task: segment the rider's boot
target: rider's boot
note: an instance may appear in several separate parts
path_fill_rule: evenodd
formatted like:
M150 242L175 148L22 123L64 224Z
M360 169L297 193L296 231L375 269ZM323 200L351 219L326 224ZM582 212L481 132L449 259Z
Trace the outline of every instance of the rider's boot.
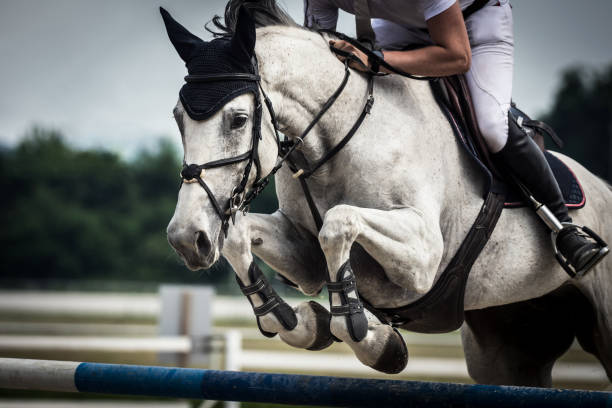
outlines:
M509 128L507 142L503 149L493 156L500 159L509 170L529 191L535 199L543 203L561 223L562 227L560 231L553 231L553 239L556 234L556 247L567 263L571 265L572 269L568 270L567 265L563 265L563 260L558 258L568 273L582 275L598 263L609 251L607 245L586 227L583 231L572 224L558 184L542 152L534 141L519 125L509 112L508 123Z

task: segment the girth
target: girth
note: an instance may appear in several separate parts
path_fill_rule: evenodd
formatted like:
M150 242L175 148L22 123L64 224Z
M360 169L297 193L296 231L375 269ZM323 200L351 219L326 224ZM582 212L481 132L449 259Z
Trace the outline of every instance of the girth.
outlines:
M396 308L375 308L369 304L362 298L367 308L383 322L415 332L428 333L440 333L449 332L460 328L464 320L464 295L469 274L474 263L489 239L496 225L504 205L504 194L491 189L487 196L474 223L450 262L433 286L425 295L408 305Z

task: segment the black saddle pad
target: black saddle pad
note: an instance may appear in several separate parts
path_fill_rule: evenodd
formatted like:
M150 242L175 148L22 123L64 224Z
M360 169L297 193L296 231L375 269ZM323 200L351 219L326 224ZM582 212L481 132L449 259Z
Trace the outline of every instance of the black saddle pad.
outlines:
M553 172L562 192L566 206L570 209L579 209L585 206L586 200L585 194L579 181L576 176L568 166L559 158L546 151L544 154ZM517 208L527 205L519 192L514 189L510 189L506 197L505 208Z

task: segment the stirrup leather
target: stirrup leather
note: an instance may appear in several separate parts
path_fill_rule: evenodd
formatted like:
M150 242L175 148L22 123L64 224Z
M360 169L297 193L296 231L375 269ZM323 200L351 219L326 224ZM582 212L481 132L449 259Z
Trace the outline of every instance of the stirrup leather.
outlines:
M367 334L368 324L363 305L359 298L356 286L355 277L348 260L339 269L337 282L326 282L329 295L330 307L331 316L345 316L348 330L352 340L358 342L362 340ZM341 302L341 306L333 306L332 295L334 293L338 294ZM355 295L351 297L347 295L352 291Z
M257 323L261 333L267 337L274 337L277 333L268 332L262 329L259 318L271 312L279 321L284 328L288 330L294 329L297 324L297 318L293 310L276 292L270 285L267 279L258 267L255 262L251 262L248 273L252 284L248 285L243 285L239 277L236 274L236 280L242 292L250 302L257 319ZM263 303L261 306L255 306L250 296L258 295Z
M571 223L562 222L562 229L552 229L551 236L552 244L555 257L559 263L570 277L581 277L600 262L608 253L609 249L605 241L591 229L585 226L581 226ZM593 256L591 260L581 269L577 270L564 255L559 252L557 245L557 238L560 232L567 228L576 228L577 230L593 240L600 246L599 252Z

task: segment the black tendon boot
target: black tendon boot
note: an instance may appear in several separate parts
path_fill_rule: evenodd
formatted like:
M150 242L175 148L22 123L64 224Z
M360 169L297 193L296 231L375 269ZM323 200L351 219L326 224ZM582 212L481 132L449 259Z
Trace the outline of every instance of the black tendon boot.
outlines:
M588 235L579 230L576 226L570 225L572 221L568 214L561 191L544 155L536 144L516 122L513 116L509 112L508 117L508 141L502 150L494 155L497 159L501 159L503 163L508 169L529 191L535 199L543 203L557 218L564 226L558 234L556 240L557 249L564 259L558 259L570 275L578 274L582 275L590 269L606 255L608 251L606 244L594 234ZM590 229L586 228L584 230L591 233ZM572 266L569 270L567 263Z

